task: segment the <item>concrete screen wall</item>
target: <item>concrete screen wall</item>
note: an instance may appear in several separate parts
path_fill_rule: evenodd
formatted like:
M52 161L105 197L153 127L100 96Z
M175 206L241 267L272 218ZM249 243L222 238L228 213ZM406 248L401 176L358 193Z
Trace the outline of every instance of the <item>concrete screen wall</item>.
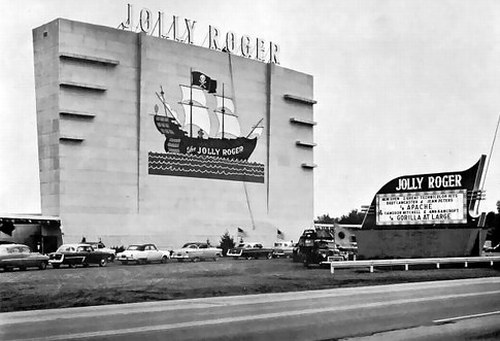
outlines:
M236 237L237 227L246 232L245 240L261 241L269 245L275 240L277 228L284 233L286 239L296 240L304 228L310 227L313 219L313 79L310 75L213 50L132 32L58 19L33 30L42 208L42 214L60 216L65 242L78 241L84 236L89 240L100 238L111 245L124 245L135 242L152 241L163 247L176 246L188 241L210 241L216 245L225 231ZM216 168L226 161L205 156L197 157L177 168L164 148L165 138L154 125L155 105L164 110L157 94L163 89L166 103L181 116L187 114L179 103L182 99L180 85L190 85L192 69L200 71L217 81L217 94L221 94L223 83L225 96L233 99L243 137L247 135L261 118L264 130L247 162L234 162L234 167L256 167L262 170L254 181L224 172L214 177L190 171L190 161L214 163ZM155 173L152 156L168 157L163 165L175 170L175 175ZM207 108L215 107L215 100L207 95Z

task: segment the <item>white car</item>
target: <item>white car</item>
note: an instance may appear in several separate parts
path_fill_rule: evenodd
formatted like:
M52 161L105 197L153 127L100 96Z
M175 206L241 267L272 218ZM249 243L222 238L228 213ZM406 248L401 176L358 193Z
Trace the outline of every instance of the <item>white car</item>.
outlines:
M276 242L274 243L273 252L273 257L277 258L284 257L288 258L292 257L293 253L293 250L295 246L295 243L291 242L285 242L279 241L281 242Z
M195 262L202 260L211 259L215 261L222 256L222 250L218 248L212 247L206 243L197 242L185 243L181 249L173 250L172 253L171 258L179 261L188 260Z
M123 264L134 263L139 264L143 264L156 262L161 263L166 263L170 257L170 251L164 251L160 250L153 244L134 244L129 246L128 246L126 250L117 254L115 259Z

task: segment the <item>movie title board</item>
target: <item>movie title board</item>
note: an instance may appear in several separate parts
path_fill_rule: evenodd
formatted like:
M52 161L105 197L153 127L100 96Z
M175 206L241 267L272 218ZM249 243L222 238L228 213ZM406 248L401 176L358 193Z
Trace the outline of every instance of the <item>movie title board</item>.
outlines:
M381 194L376 195L376 225L406 225L429 224L463 224L467 223L467 190L449 190L447 191L419 192Z

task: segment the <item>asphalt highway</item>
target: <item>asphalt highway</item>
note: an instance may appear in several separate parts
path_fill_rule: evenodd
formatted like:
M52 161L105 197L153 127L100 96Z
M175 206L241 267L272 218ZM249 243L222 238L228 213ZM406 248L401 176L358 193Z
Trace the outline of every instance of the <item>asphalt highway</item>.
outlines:
M345 339L410 340L454 340L467 339L494 340L500 338L500 277L428 282L284 293L153 302L6 313L0 313L0 339L5 341L14 340L224 340L320 340Z

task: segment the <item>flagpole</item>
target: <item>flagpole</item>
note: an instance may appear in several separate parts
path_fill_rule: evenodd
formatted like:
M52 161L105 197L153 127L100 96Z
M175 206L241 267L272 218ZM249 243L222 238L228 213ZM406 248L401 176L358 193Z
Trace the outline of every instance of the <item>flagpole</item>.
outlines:
M190 103L189 101L190 107L190 137L192 137L192 110L193 104L192 97L192 93L193 77L192 68L190 68Z
M481 187L481 192L483 191L485 184L490 162L497 136L500 123L500 115L499 113L498 121L497 123L495 132L490 150L490 151L483 179L483 183Z

